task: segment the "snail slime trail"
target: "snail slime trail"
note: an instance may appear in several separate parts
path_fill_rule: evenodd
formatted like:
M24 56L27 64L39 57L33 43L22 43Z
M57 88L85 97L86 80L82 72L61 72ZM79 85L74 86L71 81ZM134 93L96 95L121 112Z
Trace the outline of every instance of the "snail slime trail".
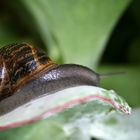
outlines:
M25 43L20 43L22 44L13 44L6 46L1 49L0 50L0 115L2 115L9 112L22 105L43 95L47 95L66 88L81 85L88 85L99 86L100 75L92 70L84 66L73 64L65 64L59 65L54 62L48 57L46 53L39 48L34 47Z

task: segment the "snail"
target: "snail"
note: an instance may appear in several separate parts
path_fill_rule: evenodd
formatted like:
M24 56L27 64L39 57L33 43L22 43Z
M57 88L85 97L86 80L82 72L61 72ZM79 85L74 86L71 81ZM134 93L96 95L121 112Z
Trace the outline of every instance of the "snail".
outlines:
M46 53L39 48L34 47L25 43L20 43L22 44L12 44L4 47L0 49L0 115L1 115L5 114L30 101L43 95L48 95L56 91L58 91L64 89L68 87L72 87L80 85L88 85L99 86L100 75L87 67L75 64L60 64L62 65L57 64L50 59L46 54Z

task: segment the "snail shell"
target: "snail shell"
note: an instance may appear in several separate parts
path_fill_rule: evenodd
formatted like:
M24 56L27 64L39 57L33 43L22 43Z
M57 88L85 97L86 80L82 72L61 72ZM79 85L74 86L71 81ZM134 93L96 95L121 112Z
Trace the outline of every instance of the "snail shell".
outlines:
M98 74L86 67L80 65L72 64L67 64L59 65L55 63L40 49L24 43L20 43L22 44L14 44L6 46L1 49L0 50L0 115L2 115L10 111L11 111L19 106L28 102L29 101L39 97L43 95L51 94L55 91L61 90L66 88L81 85L91 85L98 86L99 82L99 74Z

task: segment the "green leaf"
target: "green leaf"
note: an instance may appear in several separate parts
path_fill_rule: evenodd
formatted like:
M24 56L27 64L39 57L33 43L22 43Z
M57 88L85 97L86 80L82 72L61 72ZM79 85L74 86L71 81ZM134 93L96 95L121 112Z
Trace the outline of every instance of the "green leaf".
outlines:
M79 63L87 66L94 67L96 66L104 49L106 43L113 28L117 22L119 18L130 2L130 0L118 0L116 1L112 0L104 1L100 2L99 0L69 0L70 1L63 0L59 1L55 0L25 0L21 2L22 6L24 5L29 14L26 18L26 21L30 21L31 18L34 23L33 26L35 26L42 38L46 46L50 46L49 50L51 54L51 58L55 58L56 60L57 55L63 57L63 61L67 63ZM20 10L20 12L24 12L24 10Z
M52 139L55 140L68 140L66 134L65 135L64 131L59 123L52 121L40 121L33 125L30 125L22 127L15 128L0 132L0 139L3 140L20 140L18 139L23 140L52 140Z
M110 90L106 90L98 87L88 86L79 86L77 87L69 88L55 93L50 95L46 95L28 103L0 117L0 129L7 129L9 130L2 131L0 134L0 139L9 140L9 139L18 140L18 139L22 140L27 139L25 140L30 140L39 138L40 140L47 139L56 139L58 138L67 140L67 138L74 140L78 138L81 140L82 136L85 140L90 138L89 127L91 127L91 123L93 124L99 119L103 118L109 114L113 110L129 114L131 113L131 109L125 101L124 99L117 95L114 91ZM8 129L8 128L24 125L44 118L46 119L33 124L15 128L14 129Z
M96 121L92 126L91 131L91 135L96 138L99 139L112 140L139 140L140 138L140 123L139 119L140 115L140 109L135 109L134 111L133 109L133 114L130 116L124 116L114 113L109 115L101 120Z

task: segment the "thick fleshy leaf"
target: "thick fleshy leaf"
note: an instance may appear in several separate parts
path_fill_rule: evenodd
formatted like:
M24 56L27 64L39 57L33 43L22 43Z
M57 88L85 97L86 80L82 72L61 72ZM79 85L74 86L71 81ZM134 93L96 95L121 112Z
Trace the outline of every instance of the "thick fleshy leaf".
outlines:
M98 139L111 140L139 140L140 138L140 120L139 122L140 114L140 109L134 109L132 115L128 117L126 116L120 115L115 113L108 115L108 116L97 121L92 126L90 130L91 134L94 137Z
M99 116L111 111L113 109L129 114L131 113L131 110L127 103L112 90L106 90L98 87L88 86L77 86L79 87L68 88L61 91L59 91L49 95L45 95L21 106L14 110L0 117L0 129L4 129L19 126L37 121L38 120L55 116L57 115L56 119L60 118L64 120L62 121L69 122L71 119L73 123L77 118L79 118L89 115L92 119L96 119L96 116ZM81 113L78 112L80 111ZM64 117L67 116L66 118Z

